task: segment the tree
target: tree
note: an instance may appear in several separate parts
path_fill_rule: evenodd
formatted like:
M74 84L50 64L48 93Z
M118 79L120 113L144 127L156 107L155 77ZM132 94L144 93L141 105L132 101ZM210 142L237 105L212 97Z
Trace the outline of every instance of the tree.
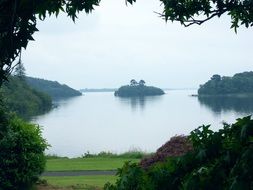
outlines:
M136 80L134 79L133 78L130 82L131 87L132 86L136 86L138 84Z
M19 62L15 69L15 74L14 72L15 76L16 76L20 79L24 80L22 79L24 79L26 75L25 70L25 68L22 62Z
M46 158L44 152L48 145L45 139L43 139L40 127L34 124L32 124L12 116L6 123L6 130L1 130L0 137L0 158L1 162L0 167L0 190L28 190L37 180L43 171L45 167L46 162Z
M220 81L221 80L221 76L217 74L216 74L212 76L211 79L211 80Z
M145 81L144 80L140 80L138 84L141 86L144 86L145 85Z

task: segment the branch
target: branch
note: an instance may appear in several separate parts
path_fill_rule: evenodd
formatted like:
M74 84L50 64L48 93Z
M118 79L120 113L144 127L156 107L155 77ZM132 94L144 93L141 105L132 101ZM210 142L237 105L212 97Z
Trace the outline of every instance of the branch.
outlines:
M188 27L194 24L200 25L216 16L220 16L225 13L228 9L225 9L221 10L214 10L210 12L214 14L212 14L205 19L201 20L197 20L193 18L195 17L191 16L191 19L189 20L190 19L182 21L181 19L176 19L172 20L172 21L176 20L174 21L179 21L180 23L186 27ZM167 19L165 14L160 14L162 13L154 12L157 14L161 17L163 17L163 19L167 20L169 19ZM171 20L170 18L169 20ZM189 24L186 24L187 23Z

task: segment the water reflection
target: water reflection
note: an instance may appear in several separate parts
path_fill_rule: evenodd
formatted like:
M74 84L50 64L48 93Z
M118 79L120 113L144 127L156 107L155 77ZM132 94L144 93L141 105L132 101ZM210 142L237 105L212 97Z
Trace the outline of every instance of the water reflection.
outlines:
M39 119L42 119L48 117L48 114L57 113L58 110L60 112L62 108L67 108L77 101L78 101L78 98L79 100L81 96L75 96L77 97L72 97L64 98L54 99L52 103L53 105L52 104L52 109L49 110L45 113L38 114L30 118L29 117L29 121L33 122Z
M130 105L132 110L134 111L140 108L140 110L144 110L146 107L147 103L150 104L152 104L162 99L163 96L148 96L144 97L116 97L121 103L128 106Z
M253 113L253 98L252 96L240 97L234 96L220 97L209 96L205 97L198 97L198 102L199 100L200 104L205 106L208 108L213 112L217 114L219 114L222 112L234 111L238 113L251 114Z

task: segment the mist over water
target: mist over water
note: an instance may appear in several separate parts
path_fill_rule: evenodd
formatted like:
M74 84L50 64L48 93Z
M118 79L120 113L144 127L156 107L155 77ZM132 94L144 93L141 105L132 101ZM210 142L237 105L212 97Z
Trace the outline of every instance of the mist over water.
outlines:
M203 124L212 124L212 129L216 130L222 127L222 122L225 121L229 123L233 122L239 117L250 115L253 111L252 98L245 99L241 98L209 99L188 96L191 94L196 94L196 90L169 90L165 95L161 96L134 98L126 98L114 97L113 92L87 93L84 96L61 100L56 102L58 106L48 113L37 117L33 118L33 122L43 126L43 135L51 146L46 153L72 157L80 156L88 151L92 153L97 153L101 151L109 151L118 153L130 150L136 148L149 152L153 152L173 136L183 134L188 135L194 129Z

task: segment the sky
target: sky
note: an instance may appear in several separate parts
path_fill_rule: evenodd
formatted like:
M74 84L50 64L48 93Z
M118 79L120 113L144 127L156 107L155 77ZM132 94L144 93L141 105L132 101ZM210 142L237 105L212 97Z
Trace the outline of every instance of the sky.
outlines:
M37 23L39 31L34 36L35 40L29 43L27 49L23 51L22 58L28 76L51 80L66 84L76 89L87 88L116 88L129 83L130 79L145 80L147 85L152 85L163 88L197 88L208 80L214 74L219 74L223 76L231 76L236 73L253 70L252 48L253 41L252 32L253 28L240 27L237 34L231 28L230 17L225 15L220 18L216 18L199 26L185 27L176 22L166 22L154 12L162 12L162 7L159 0L139 0L133 5L126 6L125 0L103 0L98 8L97 6L93 13L88 15L84 13L79 14L78 20L74 23L64 14L59 15L57 19L53 16Z

